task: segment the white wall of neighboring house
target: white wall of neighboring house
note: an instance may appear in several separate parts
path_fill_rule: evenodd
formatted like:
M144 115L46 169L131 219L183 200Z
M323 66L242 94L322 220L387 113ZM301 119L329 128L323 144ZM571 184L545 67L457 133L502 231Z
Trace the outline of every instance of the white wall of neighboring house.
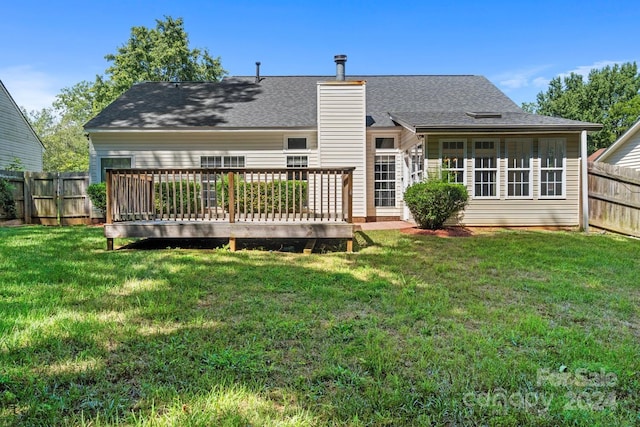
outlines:
M596 160L606 163L633 169L640 171L640 119L608 149Z
M42 171L43 165L43 157L44 147L2 83L0 81L0 169L6 168L17 159L19 159L23 168L28 171Z

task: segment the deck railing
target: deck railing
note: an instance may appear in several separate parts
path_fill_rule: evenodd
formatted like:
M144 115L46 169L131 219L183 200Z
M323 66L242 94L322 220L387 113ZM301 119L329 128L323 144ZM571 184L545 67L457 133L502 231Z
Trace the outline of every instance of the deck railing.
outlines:
M107 201L106 220L108 224L127 221L151 221L155 220L176 221L275 222L352 222L353 168L311 168L255 169L200 168L192 169L107 169Z

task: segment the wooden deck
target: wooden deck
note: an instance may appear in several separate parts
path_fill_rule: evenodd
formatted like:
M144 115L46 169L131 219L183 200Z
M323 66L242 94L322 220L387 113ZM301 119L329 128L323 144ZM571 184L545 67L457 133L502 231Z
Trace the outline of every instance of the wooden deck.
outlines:
M273 239L346 239L348 252L352 251L354 228L352 221L352 169L305 169L120 169L107 171L107 206L105 230L107 249L113 250L113 238L228 238L231 250L235 250L236 239L268 238Z

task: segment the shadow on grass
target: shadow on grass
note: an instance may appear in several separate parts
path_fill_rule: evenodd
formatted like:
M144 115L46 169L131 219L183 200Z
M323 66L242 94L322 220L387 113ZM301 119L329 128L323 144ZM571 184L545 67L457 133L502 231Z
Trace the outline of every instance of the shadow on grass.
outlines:
M118 250L147 250L170 249L228 249L228 239L221 239L205 238L197 239L191 238L187 239L177 238L145 238L119 247ZM279 252L302 253L309 241L308 239L238 239L236 243L237 250L257 250L274 252ZM314 253L340 252L344 252L346 248L346 244L343 240L331 239L316 239L316 244L314 248Z

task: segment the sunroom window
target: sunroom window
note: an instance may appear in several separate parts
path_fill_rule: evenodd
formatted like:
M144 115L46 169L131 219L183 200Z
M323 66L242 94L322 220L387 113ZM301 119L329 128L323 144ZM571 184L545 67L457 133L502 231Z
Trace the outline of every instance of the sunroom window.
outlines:
M495 198L499 196L498 175L498 153L499 143L495 140L474 140L474 197L479 198Z
M566 140L562 138L540 138L538 147L540 162L540 198L561 198L565 196L566 158Z

